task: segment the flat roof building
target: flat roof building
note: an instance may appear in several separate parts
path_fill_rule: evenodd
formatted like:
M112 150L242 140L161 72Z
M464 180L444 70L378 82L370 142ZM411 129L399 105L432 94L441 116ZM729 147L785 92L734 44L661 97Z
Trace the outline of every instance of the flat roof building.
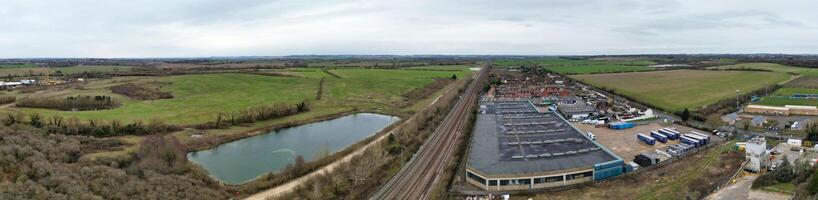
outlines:
M561 114L567 118L579 119L587 117L596 112L596 109L582 100L578 98L569 98L571 99L565 98L569 100L562 100L558 105L558 109Z
M776 106L754 105L749 105L744 108L744 112L771 115L782 115L786 116L793 115L818 115L818 107L814 106L787 105L783 107Z
M466 170L468 182L487 191L520 190L564 186L595 180L600 180L619 175L623 172L623 160L579 131L558 114L551 112L538 112L530 101L498 101L496 102L482 102L476 122L469 152Z

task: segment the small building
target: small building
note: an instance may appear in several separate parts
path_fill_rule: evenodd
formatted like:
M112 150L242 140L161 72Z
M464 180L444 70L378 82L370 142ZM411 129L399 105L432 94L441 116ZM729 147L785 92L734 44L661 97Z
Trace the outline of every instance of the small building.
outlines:
M729 125L733 125L739 118L738 114L736 113L730 113L732 114L728 114L721 117L722 121Z
M785 108L788 108L789 110L790 115L818 115L818 108L815 106L810 106L790 105L785 105Z
M798 147L802 146L802 140L796 139L788 139L787 142L787 144L789 144L793 146L798 146Z
M754 116L750 122L751 125L755 127L763 127L765 122L766 122L766 118L762 116Z
M558 109L560 113L566 118L575 119L580 119L588 117L596 111L594 107L586 103L580 99L573 97L565 98L558 104Z
M744 112L752 113L770 115L784 115L786 116L790 114L790 109L789 109L785 107L772 106L756 105L749 105L744 108Z
M769 162L766 146L766 141L764 137L755 137L745 143L745 155L747 160L749 161L746 166L745 169L752 172L758 172L762 169L766 167Z
M785 105L784 107L776 106L753 105L749 105L745 107L744 111L750 113L762 114L767 115L781 115L785 116L794 115L803 115L814 116L818 115L818 107L814 106L790 105Z

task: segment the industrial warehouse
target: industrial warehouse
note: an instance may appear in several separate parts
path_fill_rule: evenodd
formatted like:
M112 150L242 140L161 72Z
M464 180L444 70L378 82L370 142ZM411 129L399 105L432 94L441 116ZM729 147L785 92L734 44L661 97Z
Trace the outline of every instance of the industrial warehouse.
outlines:
M624 161L608 150L583 134L565 120L562 116L550 111L538 112L530 101L486 101L482 102L476 123L467 162L466 173L468 182L486 191L521 190L525 189L546 188L570 185L596 180L601 180L622 174Z

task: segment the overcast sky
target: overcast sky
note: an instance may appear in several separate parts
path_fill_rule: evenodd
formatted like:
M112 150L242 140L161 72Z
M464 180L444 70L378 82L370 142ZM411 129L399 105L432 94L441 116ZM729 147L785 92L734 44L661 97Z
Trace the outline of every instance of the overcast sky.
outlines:
M271 56L305 54L513 54L536 55L672 53L818 53L818 0L791 1L753 0L718 1L708 0L547 0L513 1L484 0L470 1L410 0L330 0L320 1L298 0L66 0L1 0L0 5L0 57L175 57L208 56Z

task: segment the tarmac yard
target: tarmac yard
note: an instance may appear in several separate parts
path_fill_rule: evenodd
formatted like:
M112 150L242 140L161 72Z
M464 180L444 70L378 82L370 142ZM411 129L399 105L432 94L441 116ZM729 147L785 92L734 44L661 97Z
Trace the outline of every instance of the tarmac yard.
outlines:
M645 143L637 139L637 134L641 133L649 136L651 131L655 131L663 128L672 127L683 133L688 133L693 129L688 127L676 125L664 126L658 123L653 123L646 125L638 125L633 128L621 130L615 130L603 127L597 128L593 125L578 123L571 123L585 133L592 132L595 136L596 141L609 149L622 158L626 162L632 161L636 155L647 152L651 152L655 153L655 149L663 150L668 146L680 143L680 140L670 140L666 143L662 143L658 141L653 146L645 144ZM698 132L706 133L706 131L700 131ZM660 156L660 159L667 159L665 158ZM715 136L710 137L714 138Z

